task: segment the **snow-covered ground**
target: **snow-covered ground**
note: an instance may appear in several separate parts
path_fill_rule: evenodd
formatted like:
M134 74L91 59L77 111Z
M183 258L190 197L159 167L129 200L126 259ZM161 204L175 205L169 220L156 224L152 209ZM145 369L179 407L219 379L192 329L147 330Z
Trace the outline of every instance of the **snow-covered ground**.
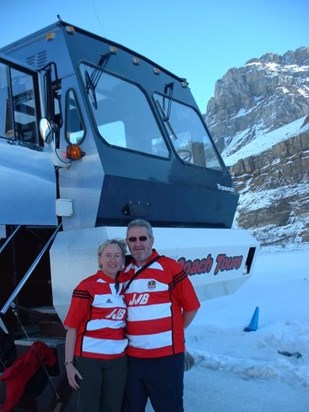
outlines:
M204 302L196 318L186 333L187 350L195 357L195 364L191 370L185 373L185 389L184 400L186 412L309 412L309 248L300 250L281 251L277 249L259 252L253 276L234 294ZM258 327L256 331L246 332L242 330L251 323L254 312L258 306ZM147 411L153 411L149 404Z

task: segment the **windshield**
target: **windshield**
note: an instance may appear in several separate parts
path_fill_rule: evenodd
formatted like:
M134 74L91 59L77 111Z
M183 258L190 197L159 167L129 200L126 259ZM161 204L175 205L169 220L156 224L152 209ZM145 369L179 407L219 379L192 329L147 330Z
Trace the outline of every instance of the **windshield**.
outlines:
M171 142L180 158L185 162L199 166L220 170L223 169L218 155L204 125L196 111L192 108L169 98L155 93L154 98L158 109L163 121L166 126Z
M168 149L165 142L150 106L145 96L137 86L124 80L104 72L99 69L84 63L83 62L80 66L83 79L99 133L109 144L120 147L153 155L167 158L169 154ZM100 70L100 74L98 77L98 70Z

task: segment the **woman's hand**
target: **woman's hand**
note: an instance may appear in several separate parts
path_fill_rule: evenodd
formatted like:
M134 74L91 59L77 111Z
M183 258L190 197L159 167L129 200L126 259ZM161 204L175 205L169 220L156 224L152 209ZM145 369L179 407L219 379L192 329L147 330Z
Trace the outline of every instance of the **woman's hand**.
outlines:
M73 389L78 390L79 388L79 386L76 378L81 379L83 379L81 375L77 369L75 367L73 363L70 363L66 365L66 371L69 384Z

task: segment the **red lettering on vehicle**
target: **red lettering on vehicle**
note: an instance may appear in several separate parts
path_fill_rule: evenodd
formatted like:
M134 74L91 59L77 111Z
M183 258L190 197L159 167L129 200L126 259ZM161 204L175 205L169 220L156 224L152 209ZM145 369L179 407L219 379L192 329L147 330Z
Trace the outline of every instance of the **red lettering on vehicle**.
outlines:
M196 259L192 262L191 260L187 260L183 257L182 257L177 261L183 266L184 270L189 274L187 275L193 275L197 274L199 275L203 273L210 273L211 270L213 265L213 259L211 255L212 254L208 254L207 258L200 259Z
M206 273L210 273L213 267L214 260L211 254L208 254L207 258L191 260L187 260L183 257L179 258L178 262L190 276L195 275L200 275ZM217 275L219 272L235 270L239 269L242 263L243 259L243 255L229 257L225 254L219 254L216 259L216 265L214 271L214 275Z
M224 271L228 271L236 269L236 270L239 269L242 263L243 257L242 255L240 256L229 257L224 254L219 254L216 259L216 263L217 263L215 268L214 275L216 275L220 272Z

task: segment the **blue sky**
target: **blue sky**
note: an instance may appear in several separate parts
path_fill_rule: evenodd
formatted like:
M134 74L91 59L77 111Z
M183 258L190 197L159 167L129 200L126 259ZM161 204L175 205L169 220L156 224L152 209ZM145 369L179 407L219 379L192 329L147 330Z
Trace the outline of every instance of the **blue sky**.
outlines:
M294 50L303 46L309 46L309 0L260 0L253 2L246 0L151 0L53 0L49 2L42 0L0 0L1 24L0 47L53 23L57 20L57 13L66 21L124 45L149 58L181 77L187 78L192 92L196 99L201 111L205 113L207 103L214 92L215 82L219 79L232 67L240 67L253 57L259 57L268 52L283 54L289 50Z

